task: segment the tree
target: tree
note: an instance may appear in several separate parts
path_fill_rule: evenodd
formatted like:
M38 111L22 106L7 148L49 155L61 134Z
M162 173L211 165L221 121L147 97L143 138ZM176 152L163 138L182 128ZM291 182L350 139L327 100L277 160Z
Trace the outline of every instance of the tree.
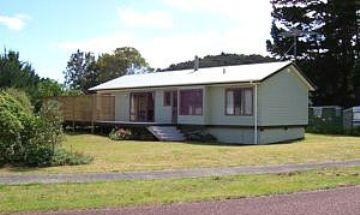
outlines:
M317 86L318 90L313 96L314 103L318 105L333 104L348 106L355 104L355 96L353 74L354 63L359 54L360 47L358 26L357 23L357 8L355 0L330 0L326 1L318 0L271 0L273 7L273 22L271 31L272 41L267 41L267 45L270 52L278 58L285 59L291 59L294 49L290 47L294 44L293 38L286 38L281 36L281 32L296 30L308 32L317 32L317 35L304 34L297 37L297 63Z
M74 90L80 90L86 93L88 89L94 86L129 73L136 73L136 71L152 70L136 48L126 47L118 48L112 53L101 54L97 60L91 52L83 52L79 50L72 54L66 68L65 75L65 84L67 88Z
M5 50L3 54L0 54L0 89L13 88L24 90L30 97L31 101L35 102L37 98L37 86L40 81L40 77L36 74L30 63L20 61L19 53L14 51L7 51Z
M360 59L357 59L357 60L353 69L353 73L352 71L353 76L354 88L355 94L355 98L356 104L360 104Z
M65 77L65 84L69 89L80 90L86 92L89 87L95 85L96 75L96 65L95 56L90 52L83 52L78 50L71 55L69 60L67 64L66 70L64 71Z
M38 86L38 90L41 98L46 97L56 96L60 96L64 94L64 87L56 81L48 78L42 78L39 83Z
M152 71L148 64L137 49L130 47L124 47L122 48L117 48L113 53L109 54L107 53L100 56L97 61L97 67L99 70L97 78L97 82L100 83L122 76L129 73L134 73L135 70L147 70Z

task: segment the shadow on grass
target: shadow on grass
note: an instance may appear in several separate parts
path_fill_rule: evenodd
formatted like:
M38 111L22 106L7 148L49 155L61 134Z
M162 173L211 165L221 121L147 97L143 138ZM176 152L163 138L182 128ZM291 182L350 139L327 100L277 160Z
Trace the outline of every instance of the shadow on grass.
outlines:
M46 167L31 167L16 165L4 165L6 166L2 166L1 165L0 170L5 170L5 169L9 171L9 172L20 173L24 173L31 172L45 168L48 168Z
M286 141L279 142L267 144L248 144L230 143L211 142L195 142L189 141L183 142L184 144L195 145L214 146L234 147L246 147L253 146L251 147L264 146L282 145L293 144L301 144L303 139L304 140L306 139L304 138L301 138L297 139Z

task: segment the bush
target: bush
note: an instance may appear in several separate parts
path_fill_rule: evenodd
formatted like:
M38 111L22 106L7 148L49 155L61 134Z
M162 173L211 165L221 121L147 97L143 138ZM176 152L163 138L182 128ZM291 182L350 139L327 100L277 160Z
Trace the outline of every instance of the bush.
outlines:
M185 133L185 136L187 140L197 142L217 142L217 138L203 130L198 130L196 131L189 131Z
M155 140L155 138L146 128L140 127L136 127L138 128L117 128L112 130L109 135L109 138L113 140L146 140L150 141Z
M110 132L109 137L110 139L118 141L116 140L129 140L133 138L132 133L130 129L125 129L121 128L119 129L114 129Z
M5 90L6 93L11 96L17 101L21 104L21 105L29 114L33 112L33 108L30 100L25 92L14 88L9 88Z
M351 129L347 129L345 132L345 134L355 136L360 136L360 125L359 127L355 127Z
M38 167L54 165L74 165L90 163L94 158L78 153L67 152L58 147L62 140L62 120L59 103L52 101L44 103L38 114L34 114L29 111L29 106L27 106L27 100L26 95L20 92L10 93L4 91L0 91L0 165L8 164L30 166L38 166ZM16 98L10 94L16 94Z
M22 104L9 94L4 92L0 92L0 164L18 162L24 162L26 151L26 145L32 137L29 137L25 131L26 127L31 127L31 125L34 120L32 115L21 105Z

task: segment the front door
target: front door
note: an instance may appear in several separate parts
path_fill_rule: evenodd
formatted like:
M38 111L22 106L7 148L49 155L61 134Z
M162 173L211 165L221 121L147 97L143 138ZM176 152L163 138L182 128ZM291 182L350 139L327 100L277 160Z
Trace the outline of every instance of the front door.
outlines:
M175 124L177 123L178 113L178 106L177 91L173 91L172 94L171 99L172 97L172 103L171 101L172 107L172 123Z
M154 120L154 102L153 93L151 92L143 92L141 93L131 93L130 106L130 119L131 121L142 122L153 122Z

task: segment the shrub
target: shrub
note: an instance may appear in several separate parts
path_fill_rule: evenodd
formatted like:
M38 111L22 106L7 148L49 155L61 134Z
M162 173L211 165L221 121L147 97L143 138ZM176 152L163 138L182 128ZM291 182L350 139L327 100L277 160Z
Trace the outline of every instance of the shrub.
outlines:
M112 130L109 135L109 138L113 140L146 140L150 141L155 140L154 136L145 128L141 127L138 127L134 128L117 128Z
M360 125L359 127L355 127L351 129L347 129L345 132L345 134L355 136L360 136Z
M41 134L42 132L41 138L43 138L43 141L47 142L47 143L52 145L53 148L62 141L63 134L62 125L63 120L62 115L60 109L60 103L56 101L51 100L44 103L41 109L40 108L39 116L42 120L40 121L42 122L41 127Z
M110 132L109 137L110 139L115 140L129 140L133 138L132 133L130 129L125 129L121 128L119 129L114 129Z
M189 131L185 133L185 136L187 140L197 142L213 142L211 143L217 142L217 138L203 130L198 130L196 131Z
M9 164L32 166L69 165L88 164L94 159L90 156L87 156L80 153L74 153L68 152L58 147L62 140L62 120L59 103L53 101L45 102L38 114L33 114L29 109L26 95L19 92L13 91L10 93L4 91L0 91L0 165ZM11 94L16 94L16 96L12 96Z
M19 102L23 108L28 112L26 113L31 113L33 112L33 108L30 100L27 95L24 91L13 88L8 88L4 91L9 95L12 96L15 100Z
M26 150L26 144L22 141L27 140L27 136L25 132L24 132L26 127L32 127L28 125L31 125L34 119L32 115L22 106L20 102L13 97L7 93L0 91L0 164L16 162L24 162Z

